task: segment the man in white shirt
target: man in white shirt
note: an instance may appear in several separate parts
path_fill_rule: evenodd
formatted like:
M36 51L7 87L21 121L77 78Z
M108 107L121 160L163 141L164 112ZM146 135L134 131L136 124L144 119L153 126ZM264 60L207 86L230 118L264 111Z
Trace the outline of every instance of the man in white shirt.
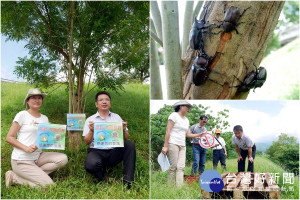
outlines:
M85 169L90 173L96 176L100 182L104 180L104 173L107 168L111 168L115 166L123 160L123 184L130 190L131 184L134 180L134 176L136 157L136 151L134 143L128 140L127 140L129 135L127 127L127 122L123 121L121 117L117 114L110 112L111 102L111 97L109 93L105 91L101 91L96 94L95 99L95 105L98 109L97 113L87 118L84 129L83 133L85 144L90 146L85 162ZM124 143L124 147L94 147L94 122L122 122L123 127Z
M234 134L232 137L232 144L235 145L236 152L238 153L238 160L237 158L238 166L238 172L244 172L245 170L245 160L248 155L248 169L247 171L253 172L256 147L253 141L247 136L243 133L243 129L242 126L238 125L235 125L233 129Z
M224 140L220 135L221 134L221 130L220 129L216 129L215 132L216 137L215 138L215 145L212 146L213 152L213 168L216 170L219 160L224 171L225 169L226 171L226 162L225 158L227 155L226 147L225 146L226 144Z

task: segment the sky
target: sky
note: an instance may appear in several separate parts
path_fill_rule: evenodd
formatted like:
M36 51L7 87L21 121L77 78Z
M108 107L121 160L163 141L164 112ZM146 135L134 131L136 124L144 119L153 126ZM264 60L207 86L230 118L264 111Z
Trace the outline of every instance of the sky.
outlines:
M6 37L2 35L1 36L1 78L10 79L10 80L19 81L25 81L21 78L18 78L14 73L13 75L14 67L17 65L16 62L18 59L18 57L23 57L27 56L28 58L28 50L23 47L27 44L26 43L25 41L16 42L12 41L7 41L6 43Z
M222 130L223 132L232 130L235 125L241 125L243 128L245 133L256 142L269 142L277 140L280 133L285 133L291 136L297 137L299 142L299 137L300 131L298 126L299 122L299 118L297 115L300 111L300 101L270 101L238 100L190 100L189 103L198 105L209 106L213 116L217 116L216 113L225 109L229 109L229 118L225 119L231 124L227 130ZM150 115L159 112L157 111L165 105L163 104L172 105L178 100L150 100Z

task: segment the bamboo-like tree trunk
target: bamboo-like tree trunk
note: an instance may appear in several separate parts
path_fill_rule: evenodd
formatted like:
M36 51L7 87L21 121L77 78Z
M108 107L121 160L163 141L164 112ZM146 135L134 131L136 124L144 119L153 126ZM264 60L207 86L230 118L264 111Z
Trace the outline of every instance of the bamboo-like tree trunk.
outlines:
M168 99L182 99L182 84L181 73L182 67L181 56L181 52L179 38L179 27L178 10L178 6L177 1L161 1L162 17L162 27L163 35L164 55L164 59L166 70L166 75L167 87L168 91L167 93Z
M270 38L278 21L279 16L285 1L258 1L250 2L238 1L236 2L225 2L228 8L232 6L238 7L241 13L247 8L250 7L240 19L239 22L243 22L237 28L239 35L234 31L227 33L223 32L215 35L206 35L204 39L206 52L209 56L213 56L217 52L222 52L214 60L211 66L214 71L210 73L209 78L221 84L220 85L208 80L202 86L196 86L190 83L190 78L191 72L187 71L191 66L196 56L196 51L189 49L186 56L183 60L183 79L184 85L183 94L183 98L188 99L247 99L248 92L238 94L237 87L233 87L241 84L234 76L238 77L239 80L244 80L247 75L255 68L252 63L252 59L258 67L263 58ZM208 6L207 20L211 23L220 23L214 20L223 21L224 17L224 2L218 1L206 2L204 6ZM220 29L216 28L212 29L212 32L224 31L222 27Z

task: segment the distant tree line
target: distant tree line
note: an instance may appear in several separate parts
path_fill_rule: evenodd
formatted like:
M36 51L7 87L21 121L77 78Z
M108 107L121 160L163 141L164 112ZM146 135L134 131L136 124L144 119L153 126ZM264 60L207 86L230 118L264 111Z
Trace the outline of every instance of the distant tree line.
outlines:
M295 174L299 174L299 142L297 142L297 138L293 136L289 137L288 134L282 133L281 133L277 141L273 141L271 146L266 150L266 153L271 160L277 164L281 165L283 167L287 170L292 172Z

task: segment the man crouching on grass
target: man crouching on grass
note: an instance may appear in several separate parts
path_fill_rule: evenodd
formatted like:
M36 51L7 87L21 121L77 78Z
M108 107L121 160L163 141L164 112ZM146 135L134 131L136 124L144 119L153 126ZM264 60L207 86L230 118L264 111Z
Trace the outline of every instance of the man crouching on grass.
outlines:
M234 134L232 137L232 144L236 145L235 146L236 151L238 154L238 160L237 158L238 166L238 172L244 172L245 170L245 160L248 155L248 170L246 171L253 172L254 165L254 161L256 149L256 147L252 140L247 136L243 133L243 129L242 126L238 125L235 125L233 129Z
M84 128L83 134L85 143L86 145L90 145L87 156L85 160L85 167L86 171L92 174L98 178L99 182L103 181L104 177L104 173L107 168L112 168L122 161L123 161L123 183L126 188L130 190L131 184L134 180L134 176L136 157L136 153L135 144L128 140L129 135L127 127L127 122L123 121L121 117L117 114L110 112L111 102L111 97L109 93L105 91L101 91L96 94L95 99L95 105L98 109L97 113L87 118ZM124 147L94 147L94 122L122 122L123 127L124 143Z

